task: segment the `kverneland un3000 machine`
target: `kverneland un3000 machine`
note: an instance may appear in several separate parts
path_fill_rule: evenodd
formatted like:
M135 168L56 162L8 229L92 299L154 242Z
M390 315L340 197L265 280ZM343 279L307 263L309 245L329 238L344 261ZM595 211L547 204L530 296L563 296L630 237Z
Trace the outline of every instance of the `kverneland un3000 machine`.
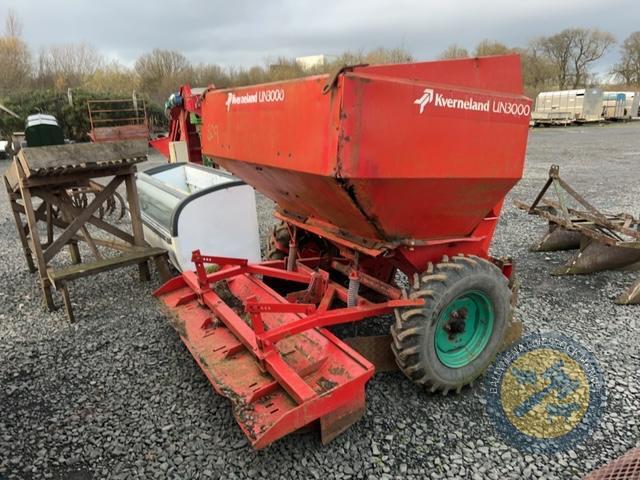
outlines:
M201 115L201 153L275 202L279 222L272 234L268 260L255 264L244 259L217 257L215 252L193 252L194 271L185 271L154 292L173 318L174 326L217 392L230 400L238 422L254 447L261 448L300 428L319 421L323 440L328 442L360 418L365 408L365 385L375 372L373 364L329 331L328 327L390 313L391 346L397 364L408 378L434 392L458 391L481 375L499 350L511 320L511 263L490 258L489 249L505 196L522 176L532 102L523 95L519 56L510 55L468 59L346 68L332 76L323 75L261 85L226 89L209 88L189 104ZM397 286L398 270L406 276L406 289Z

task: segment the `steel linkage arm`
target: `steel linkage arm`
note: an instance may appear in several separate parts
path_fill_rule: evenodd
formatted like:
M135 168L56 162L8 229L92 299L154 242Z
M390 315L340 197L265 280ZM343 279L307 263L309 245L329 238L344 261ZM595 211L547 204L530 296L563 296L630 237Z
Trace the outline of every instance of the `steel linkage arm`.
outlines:
M396 308L414 306L418 307L424 305L424 300L402 299L404 300L392 300L382 303L357 306L317 312L314 305L302 304L247 304L246 311L251 313L254 319L254 331L257 337L265 348L289 336L314 328L324 327L361 320L368 317L390 313ZM259 314L269 311L303 313L309 315L296 321L290 322L265 332L263 328L263 324ZM277 306L278 310L269 310L270 306ZM298 309L288 309L292 307L301 307Z

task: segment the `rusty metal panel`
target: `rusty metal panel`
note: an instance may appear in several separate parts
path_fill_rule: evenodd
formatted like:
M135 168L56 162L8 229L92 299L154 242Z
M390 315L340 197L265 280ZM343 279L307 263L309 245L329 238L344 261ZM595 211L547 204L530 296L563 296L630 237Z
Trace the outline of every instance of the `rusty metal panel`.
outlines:
M378 335L374 336L364 336L345 338L344 342L364 357L375 366L376 372L385 372L394 371L398 369L393 353L390 347L392 340L391 335Z
M90 135L93 142L99 143L102 142L108 142L128 140L147 140L149 137L149 127L145 124L143 125L126 125L102 127L94 127Z
M550 222L549 226L549 230L539 242L530 247L530 251L537 252L561 251L578 249L580 246L581 236L579 232L567 230L555 224Z
M621 457L603 466L587 475L583 480L635 480L640 479L640 448L634 448Z

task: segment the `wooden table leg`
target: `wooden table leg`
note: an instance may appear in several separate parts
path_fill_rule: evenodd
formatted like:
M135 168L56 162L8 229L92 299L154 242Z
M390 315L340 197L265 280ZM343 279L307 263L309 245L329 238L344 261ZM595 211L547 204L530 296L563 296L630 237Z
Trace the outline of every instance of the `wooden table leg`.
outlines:
M165 282L171 279L170 267L169 267L167 259L167 254L159 256L154 258L155 267L159 275L162 282Z
M55 308L51 291L51 285L47 275L47 267L41 246L37 225L37 220L34 211L31 193L28 187L24 186L24 174L18 165L18 170L20 190L24 204L24 208L26 215L34 251L37 261L41 287L46 306L52 312Z
M53 225L53 207L51 203L45 201L46 205L46 211L47 233L47 245L53 243L54 236Z
M138 264L139 275L140 281L142 281L147 282L151 280L151 275L148 261L145 261Z
M129 211L131 218L132 231L135 245L140 246L145 246L144 234L141 215L137 188L135 184L135 174L127 174L125 177L125 182L129 207ZM139 264L139 273L141 281L146 281L150 280L150 274L148 262L146 261Z
M62 282L58 287L58 288L61 293L63 300L65 310L67 315L70 322L71 323L75 322L75 317L73 311L68 289L66 282Z
M10 201L10 205L14 218L20 241L22 245L29 271L33 273L37 271L32 257L27 238L27 235L25 231L25 226L22 221L18 208L18 204L15 195L11 190L9 183L6 177L4 177L4 181L8 197Z
M74 240L73 240L68 243L69 252L72 260L73 265L74 264L80 264L82 261L79 249L78 242Z

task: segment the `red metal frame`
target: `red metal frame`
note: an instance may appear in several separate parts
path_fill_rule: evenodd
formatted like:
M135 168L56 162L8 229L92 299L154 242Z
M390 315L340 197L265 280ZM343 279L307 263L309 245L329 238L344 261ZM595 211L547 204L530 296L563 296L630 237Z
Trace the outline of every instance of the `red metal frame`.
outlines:
M182 141L186 141L189 157L189 161L198 164L202 164L202 156L200 138L196 125L191 120L191 114L201 115L200 107L201 97L201 93L193 93L191 88L187 83L179 88L179 94L183 102L179 105L175 105L168 110L170 120L168 136L159 138L150 141L149 145L155 149L168 159L170 158L169 147L169 142Z
M464 237L422 241L414 240L407 242L386 242L368 238L345 236L344 230L322 221L312 218L301 221L282 212L275 212L276 217L290 224L310 232L346 249L357 251L367 256L378 259L391 264L408 275L424 272L430 262L438 262L444 256L452 256L462 253L469 255L474 255L484 258L489 258L489 249L498 220L503 201L501 200L477 226L469 235Z
M361 415L364 404L364 387L374 370L372 365L325 329L329 326L392 312L397 307L421 306L424 301L402 298L373 303L360 296L357 306L331 309L334 298L346 303L347 289L327 279L317 303L291 303L266 286L258 277L271 277L300 283L305 292L312 294L314 279L328 277L328 273L312 269L318 259L302 259L297 261L295 271L284 270L284 261L250 264L244 259L207 256L195 251L192 258L196 266L195 272L187 272L167 282L154 293L181 321L176 327L182 338L218 392L232 400L237 420L256 448L261 448L284 435L320 419L324 440L328 441L346 428ZM231 308L211 286L226 284L233 295L244 302L243 313L251 316L251 326L241 313ZM221 268L213 273L206 273L206 263L216 264ZM291 355L303 350L304 354L297 359ZM389 285L389 291L397 290Z

